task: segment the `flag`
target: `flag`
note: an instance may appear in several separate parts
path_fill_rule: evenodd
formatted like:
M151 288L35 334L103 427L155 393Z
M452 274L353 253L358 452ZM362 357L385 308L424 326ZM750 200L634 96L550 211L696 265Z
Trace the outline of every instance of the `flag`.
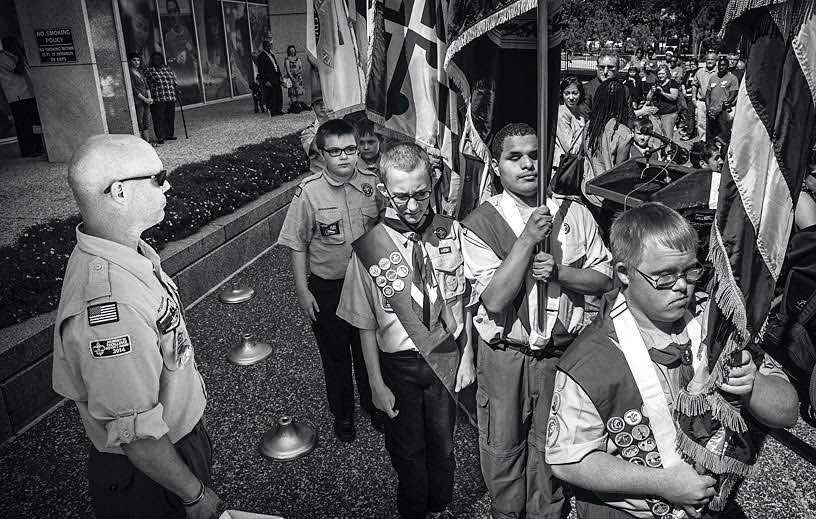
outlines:
M316 66L319 74L324 103L334 117L340 117L345 114L362 109L364 105L365 87L365 57L360 52L361 46L357 43L358 34L364 34L367 29L359 27L366 20L358 18L356 3L350 13L346 0L307 0L307 19L314 23L307 23L307 54Z
M816 19L813 15L813 1L776 3L765 0L733 0L727 10L724 33L730 39L741 39L748 48L745 75L738 92L730 144L721 182L715 220L712 226L709 256L715 268L715 277L709 292L715 304L710 305L705 342L708 347L709 378L698 393L681 392L677 401L680 429L677 446L691 460L720 477L719 493L709 505L714 511L722 509L735 482L750 472L756 456L738 402L718 390L726 375L732 353L746 349L755 351L768 315L776 281L780 273L793 221L794 210L807 167L808 156L816 140L815 116L816 84Z

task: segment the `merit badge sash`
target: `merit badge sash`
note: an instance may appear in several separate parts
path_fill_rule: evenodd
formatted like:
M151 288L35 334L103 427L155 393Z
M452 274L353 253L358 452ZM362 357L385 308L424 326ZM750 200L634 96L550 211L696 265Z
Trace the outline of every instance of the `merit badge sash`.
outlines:
M387 305L392 309L412 341L453 397L457 398L454 391L460 355L457 344L450 330L447 329L441 319L433 319L428 329L419 318L413 308L413 298L418 297L421 305L423 295L411 293L420 291L412 284L413 272L410 258L406 258L400 251L383 224L379 223L370 231L352 243L353 249L379 289ZM439 243L439 235L434 233L441 228L450 233L451 220L436 215L432 224L422 236L422 241L435 246ZM435 305L445 305L445 300L438 292ZM440 312L432 312L434 316Z

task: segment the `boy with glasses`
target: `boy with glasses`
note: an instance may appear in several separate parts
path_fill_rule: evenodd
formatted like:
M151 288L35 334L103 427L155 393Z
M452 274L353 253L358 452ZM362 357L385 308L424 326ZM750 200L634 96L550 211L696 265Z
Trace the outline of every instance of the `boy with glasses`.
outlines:
M382 178L378 188L390 203L380 224L353 244L354 253L346 274L347 279L337 313L360 330L375 405L388 415L385 432L387 449L398 476L397 506L401 519L452 518L447 508L452 498L455 463L453 444L457 393L474 381L473 353L470 345L471 325L466 308L468 294L460 242L461 228L455 220L434 213L430 206L432 185L430 160L426 152L414 143L398 143L383 154L380 163Z
M576 499L577 517L611 519L669 517L717 517L711 510L703 510L715 494L717 482L712 476L699 474L677 451L677 409L689 403L689 393L699 392L709 375L702 318L707 312L695 305L695 284L704 274L697 260L697 234L689 222L672 209L657 203L647 203L623 213L611 227L611 243L617 277L623 287L604 295L597 319L581 334L558 362L550 417L547 426L546 458L556 476L578 488ZM797 422L797 395L779 367L770 357L739 351L720 390L737 397L758 420L772 427L791 426ZM712 431L712 442L720 436Z
M323 366L329 407L334 417L334 432L341 441L353 441L356 436L354 421L354 387L352 379L352 365L362 408L371 415L372 425L382 431L384 417L373 405L358 330L336 316L336 312L351 251L352 242L373 228L377 222L382 202L374 191L378 179L373 173L357 170L357 143L354 128L345 120L331 119L319 126L315 138L315 145L325 165L323 170L305 178L296 190L276 244L291 248L292 264L299 304L312 323ZM307 258L310 272L307 276Z

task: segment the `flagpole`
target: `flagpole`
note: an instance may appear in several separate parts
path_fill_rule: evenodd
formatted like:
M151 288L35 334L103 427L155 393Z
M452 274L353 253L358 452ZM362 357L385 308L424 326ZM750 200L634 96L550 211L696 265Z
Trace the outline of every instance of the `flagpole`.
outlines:
M549 149L548 96L547 79L549 46L548 41L548 0L538 0L537 31L537 76L538 94L537 98L538 160L538 172L539 178L537 196L537 206L545 205L549 177L548 164L552 163L548 159ZM547 281L537 281L537 305L539 329L544 329L546 322L547 298ZM549 239L545 239L536 246L536 252L549 252Z

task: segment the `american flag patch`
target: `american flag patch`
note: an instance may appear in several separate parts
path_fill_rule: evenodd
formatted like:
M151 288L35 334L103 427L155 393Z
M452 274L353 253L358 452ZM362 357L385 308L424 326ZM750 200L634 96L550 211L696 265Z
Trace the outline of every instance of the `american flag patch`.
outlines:
M119 318L118 309L116 302L93 305L88 307L88 322L90 326L94 326L109 323L118 322Z

